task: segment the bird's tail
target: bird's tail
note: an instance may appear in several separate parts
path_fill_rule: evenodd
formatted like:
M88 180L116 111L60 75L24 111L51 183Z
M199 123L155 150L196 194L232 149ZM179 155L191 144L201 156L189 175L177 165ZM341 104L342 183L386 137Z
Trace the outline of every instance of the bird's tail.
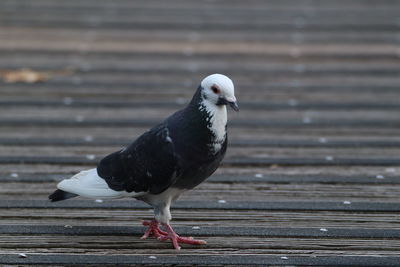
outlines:
M57 186L58 190L48 197L53 201L63 200L74 197L78 195L89 198L98 199L112 199L132 196L133 197L140 194L133 192L129 193L125 191L117 191L110 189L105 180L97 175L97 168L86 170L81 172L68 179L62 180Z
M57 188L50 196L49 194L49 199L53 202L64 200L78 196L77 194L72 193L68 192L58 189Z

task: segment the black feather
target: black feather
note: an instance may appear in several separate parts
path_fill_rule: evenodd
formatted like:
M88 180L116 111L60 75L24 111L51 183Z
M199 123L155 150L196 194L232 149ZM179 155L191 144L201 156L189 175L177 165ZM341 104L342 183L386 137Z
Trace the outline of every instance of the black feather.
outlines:
M166 189L175 181L174 178L178 176L179 170L179 160L175 153L173 144L169 138L169 132L165 125L160 125L153 128L138 138L135 142L125 149L111 154L101 160L97 168L98 175L103 178L111 189L118 191L124 190L128 192L149 192L155 194L160 193Z
M209 147L214 141L214 136L210 129L210 114L201 107L202 95L202 89L200 86L187 107L176 112L160 124L141 135L138 139L125 149L111 154L102 159L97 167L98 175L105 180L110 188L117 191L138 192L148 192L152 194L158 194L172 186L186 189L190 189L201 183L217 169L225 154L227 145L227 135L222 143L220 151L216 153Z
M48 198L53 202L64 200L78 196L77 194L72 193L68 192L58 189L52 193Z

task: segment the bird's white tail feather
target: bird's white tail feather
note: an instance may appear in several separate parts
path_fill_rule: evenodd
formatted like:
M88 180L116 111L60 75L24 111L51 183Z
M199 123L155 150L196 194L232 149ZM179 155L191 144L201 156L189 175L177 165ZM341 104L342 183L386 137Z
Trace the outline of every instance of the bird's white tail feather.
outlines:
M105 199L109 199L127 197L132 197L139 196L145 193L137 193L133 192L129 193L125 191L117 191L110 189L104 179L98 176L96 168L93 169L82 171L68 179L62 180L57 186L57 188L68 192L77 194L84 197L92 198Z

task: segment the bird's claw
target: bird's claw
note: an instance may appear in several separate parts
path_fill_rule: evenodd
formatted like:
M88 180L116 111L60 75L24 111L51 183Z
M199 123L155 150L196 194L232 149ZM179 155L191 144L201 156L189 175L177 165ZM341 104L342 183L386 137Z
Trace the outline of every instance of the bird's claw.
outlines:
M164 241L169 239L172 241L174 248L178 250L182 247L179 246L179 242L180 243L195 245L202 245L207 244L207 242L203 240L196 240L192 238L194 237L182 237L176 234L175 232L170 225L166 224L163 224L163 225L167 230L167 235L161 237L161 240Z
M202 245L207 244L207 242L203 240L196 240L192 237L182 237L176 234L170 225L166 224L163 224L163 225L167 231L167 232L164 231L159 228L159 223L155 220L151 220L153 221L142 221L142 224L149 227L141 238L141 239L145 239L149 237L149 236L153 236L158 240L162 242L169 240L171 240L175 249L180 250L181 248L178 243L182 243L194 245Z
M192 238L194 237L183 237L179 236L176 234L166 234L168 235L161 236L157 238L158 240L163 242L167 240L171 240L173 244L175 249L179 250L181 247L179 246L179 242L180 243L195 245L202 245L207 244L207 242L203 240L196 240Z
M145 239L152 235L156 237L157 239L163 236L163 235L167 235L167 233L163 231L159 228L159 223L155 220L151 220L153 221L142 221L142 224L145 226L149 226L149 227L141 238L141 239Z

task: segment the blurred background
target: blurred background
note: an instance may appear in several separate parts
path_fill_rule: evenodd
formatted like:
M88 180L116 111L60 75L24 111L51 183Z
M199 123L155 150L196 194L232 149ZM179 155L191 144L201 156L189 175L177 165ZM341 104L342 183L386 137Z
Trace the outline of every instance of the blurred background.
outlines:
M11 224L55 225L66 223L82 225L130 225L141 216L152 216L146 209L134 214L119 209L93 210L92 219L85 217L89 210L76 210L71 216L67 210L54 208L44 209L47 194L52 192L56 181L82 169L92 167L103 156L131 142L141 133L187 103L204 77L213 73L222 73L233 79L241 112L229 112L229 133L231 143L224 164L210 181L184 196L183 201L214 201L287 202L289 206L300 201L343 203L361 202L362 215L346 211L286 211L272 212L248 210L244 211L230 210L231 217L209 209L201 223L213 226L229 222L244 228L251 213L254 227L322 227L391 229L400 227L391 214L368 213L367 203L399 202L399 184L400 111L400 2L393 0L370 1L366 0L275 0L141 1L73 0L65 1L43 0L1 0L0 5L0 203L14 203L22 198L37 204L29 209L23 204L5 212L2 219ZM354 245L353 252L360 255L387 255L398 252L398 240L390 244L367 241L364 247ZM300 240L288 245L284 239L275 240L279 250L258 238L258 253L305 253ZM332 241L321 239L309 241L307 249L321 255L350 253L344 247L332 246ZM177 211L175 224L190 225L203 215L183 209ZM222 253L234 248L240 250L240 239L229 245L211 242L211 248ZM133 242L111 244L116 247L142 246ZM97 253L92 247L85 247L86 251ZM106 217L106 212L112 212L115 218ZM25 209L23 218L19 209Z
M379 142L398 140L399 82L399 6L396 1L318 1L302 0L264 1L258 0L244 1L92 1L6 0L1 2L0 57L1 100L0 105L1 136L7 139L23 138L45 138L39 142L50 142L54 138L89 140L107 138L106 143L119 147L188 102L202 79L212 73L222 73L232 77L242 112L230 115L232 141L242 143L251 140L276 147L267 149L255 146L245 153L241 147L230 149L231 157L325 157L333 152L324 149L304 149L306 145L324 144L328 141L353 142L353 147L359 140L372 139ZM110 147L57 147L57 140L53 140L54 146L28 146L16 148L4 147L2 154L20 156L71 156L91 154L100 156L109 151ZM371 156L370 149L341 149L334 151L335 156ZM7 167L0 166L5 173L11 170ZM397 154L387 149L385 153ZM76 171L75 166L66 169Z

